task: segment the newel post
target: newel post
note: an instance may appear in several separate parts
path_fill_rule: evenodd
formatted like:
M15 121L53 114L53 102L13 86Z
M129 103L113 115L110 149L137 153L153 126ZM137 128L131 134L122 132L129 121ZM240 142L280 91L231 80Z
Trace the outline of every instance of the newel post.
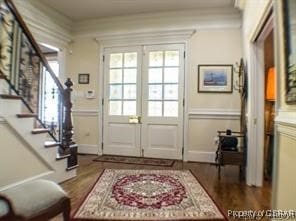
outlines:
M74 133L73 131L72 114L72 108L71 95L73 83L70 78L67 78L66 82L65 83L66 88L64 90L63 97L64 115L62 129L63 130L62 137L62 142L60 150L61 155L62 154L70 154L70 156L68 159L68 169L72 167L78 166L77 165L77 144L73 141L72 137Z

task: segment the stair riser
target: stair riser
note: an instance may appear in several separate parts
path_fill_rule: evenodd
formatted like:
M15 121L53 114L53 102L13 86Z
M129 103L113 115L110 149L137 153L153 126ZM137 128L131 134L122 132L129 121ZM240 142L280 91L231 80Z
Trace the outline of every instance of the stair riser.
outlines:
M0 97L0 115L5 117L16 116L16 114L20 113L22 107L21 100L5 99L1 99Z
M6 81L5 80L0 78L0 94L9 94L9 87Z

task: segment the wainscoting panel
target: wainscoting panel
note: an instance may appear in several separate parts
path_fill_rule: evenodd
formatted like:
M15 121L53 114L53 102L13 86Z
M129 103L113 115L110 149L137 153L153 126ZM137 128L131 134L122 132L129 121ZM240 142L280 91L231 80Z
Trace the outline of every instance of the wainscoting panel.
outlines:
M295 204L295 199L296 189L295 185L291 185L291 183L296 183L296 178L292 175L295 173L296 167L295 161L296 157L296 112L294 111L289 112L280 110L278 115L275 120L276 136L276 140L274 148L275 158L274 166L275 166L273 188L275 192L274 196L274 200L273 204L274 208L281 209L283 208L288 209L292 209Z
M97 110L73 110L73 117L74 133L74 137L75 141L78 145L78 151L79 153L90 154L100 154L101 149L100 147L99 134L100 132L98 127L99 117L99 111Z
M188 145L185 149L185 161L205 162L210 163L214 163L215 159L215 152L217 148L217 130L223 130L230 129L234 131L238 131L240 124L240 110L214 109L191 109L188 113L188 131L187 135Z

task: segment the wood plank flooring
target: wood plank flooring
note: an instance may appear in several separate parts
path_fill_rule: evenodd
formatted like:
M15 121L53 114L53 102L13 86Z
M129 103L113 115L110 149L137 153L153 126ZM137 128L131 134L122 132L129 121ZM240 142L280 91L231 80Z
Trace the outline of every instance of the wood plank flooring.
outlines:
M221 175L221 179L218 181L218 174L216 166L209 164L188 162L187 164L180 161L176 161L173 167L167 167L149 166L141 165L121 164L101 162L93 162L92 160L97 157L93 155L79 155L79 161L78 176L61 184L66 192L70 195L72 204L72 212L76 210L92 186L96 181L100 174L105 169L190 169L198 179L201 184L203 185L219 207L227 214L227 210L263 210L270 209L271 195L271 186L267 183L261 188L247 186L244 182L239 180L238 167L230 166L222 167ZM58 216L54 221L62 220Z

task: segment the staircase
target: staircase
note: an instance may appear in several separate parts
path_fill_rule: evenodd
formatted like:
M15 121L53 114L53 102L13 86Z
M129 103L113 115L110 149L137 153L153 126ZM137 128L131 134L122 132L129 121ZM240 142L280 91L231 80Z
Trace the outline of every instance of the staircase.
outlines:
M75 176L78 165L77 154L77 144L72 140L73 132L73 128L71 118L71 93L73 84L69 78L64 87L49 66L38 45L11 0L0 1L0 117L26 145L30 147L31 151L47 165L51 172L47 174L44 178L50 179L59 182L69 179ZM54 84L50 101L45 101L46 96L45 85L50 79ZM48 120L48 116L53 116L51 121Z

